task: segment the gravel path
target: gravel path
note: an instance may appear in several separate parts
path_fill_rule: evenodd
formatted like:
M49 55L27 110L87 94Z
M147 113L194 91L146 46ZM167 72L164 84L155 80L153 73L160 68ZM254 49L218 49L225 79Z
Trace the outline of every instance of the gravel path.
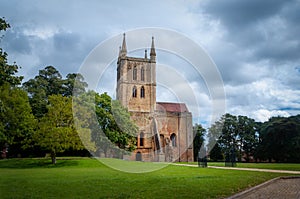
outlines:
M229 170L236 170L253 171L263 172L280 173L297 174L299 174L300 176L300 171L281 170L264 169L252 168L247 168L231 167L226 167L212 166L208 166L208 168L222 169ZM197 167L198 167L198 165L184 164L170 163L173 165L180 166Z
M212 166L208 166L208 168L224 169L231 170L236 170L253 171L263 172L280 173L296 174L300 174L300 171L296 171L284 170L278 170L266 169L250 168L246 168L230 167L224 167Z
M237 194L228 198L229 199L300 199L300 177L280 177L266 182L255 187L249 189L243 192Z

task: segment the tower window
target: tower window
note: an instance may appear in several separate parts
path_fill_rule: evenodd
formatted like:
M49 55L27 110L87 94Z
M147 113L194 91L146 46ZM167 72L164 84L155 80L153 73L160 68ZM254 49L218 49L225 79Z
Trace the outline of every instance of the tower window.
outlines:
M144 81L145 77L144 79L144 67L142 67L141 70L141 81Z
M134 86L132 92L132 97L136 98L137 96L137 90L136 86Z
M139 144L140 146L144 146L144 133L142 132L140 133Z
M145 98L145 90L143 85L141 88L141 90L140 97L143 98Z
M137 67L135 66L133 70L133 80L137 80Z
M177 146L176 139L176 135L173 133L170 138L171 139L172 147L176 147Z

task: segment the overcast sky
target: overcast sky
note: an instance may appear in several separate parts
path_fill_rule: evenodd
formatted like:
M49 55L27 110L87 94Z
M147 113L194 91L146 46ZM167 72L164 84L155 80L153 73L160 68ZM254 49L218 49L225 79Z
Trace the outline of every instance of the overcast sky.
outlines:
M246 1L240 0L164 1L155 0L149 1L100 1L94 0L86 1L82 0L72 1L61 0L35 1L0 0L0 15L8 21L12 28L7 31L1 42L1 47L9 54L9 62L15 62L22 67L19 75L24 75L27 80L37 75L38 71L49 65L56 67L64 76L69 73L78 72L81 65L89 53L100 43L110 38L138 28L155 27L176 31L194 41L205 50L215 63L223 79L226 98L226 112L236 115L246 115L258 121L266 121L269 117L278 115L285 116L300 114L300 0L252 0ZM198 100L200 111L198 116L204 125L209 119L210 110L205 108L211 105L211 97L208 91L202 88L201 81L194 81L190 80L189 84ZM112 95L115 93L111 85L115 85L114 65L107 73L111 80L100 83L101 91L106 91ZM158 91L158 101L172 101L174 97L167 89L160 87ZM158 65L163 64L172 65L172 61L166 64L166 60L177 60L173 58L169 59L163 52L157 52ZM184 78L194 79L193 75ZM129 49L131 44L127 43ZM160 38L156 38L157 43ZM193 111L193 107L188 108Z

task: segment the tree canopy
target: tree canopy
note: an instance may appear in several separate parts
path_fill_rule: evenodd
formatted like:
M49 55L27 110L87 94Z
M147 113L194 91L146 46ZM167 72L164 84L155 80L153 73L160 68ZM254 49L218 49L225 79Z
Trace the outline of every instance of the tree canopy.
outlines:
M69 97L65 97L61 95L50 95L49 98L49 104L47 107L48 111L40 120L37 130L32 137L33 143L41 147L47 151L51 153L52 163L55 164L56 162L56 154L64 151L71 148L76 150L84 148L74 126L72 108L72 99Z
M256 124L254 120L245 116L235 116L227 113L220 118L220 120L215 122L209 129L209 135L208 133L209 142L208 146L209 146L211 150L213 155L212 159L219 159L232 152L233 149L240 161L243 155L246 161L250 161L250 157L253 157L258 141L258 135L256 131Z
M21 153L21 146L26 138L32 134L36 126L36 122L33 115L31 113L31 108L28 101L27 93L18 88L11 88L9 84L7 83L0 86L0 94L1 92L0 99L0 145L2 148L6 146L13 148L17 153ZM14 147L10 146L14 145Z
M29 93L30 103L33 108L33 114L39 118L43 116L47 111L46 106L48 102L48 96L55 95L72 96L75 87L76 94L80 94L84 92L87 84L84 80L83 76L81 74L71 73L73 74L68 74L66 79L63 79L62 76L56 68L52 66L48 66L41 70L40 70L38 75L24 83L23 84L23 88Z
M260 129L260 141L257 150L256 156L263 160L270 160L268 161L274 160L277 162L300 162L300 115L292 116L287 118L283 117L274 117L270 118L267 122L261 124Z
M0 86L6 83L7 83L11 86L16 86L20 84L23 78L22 76L15 76L18 71L18 67L19 68L15 63L13 64L8 64L7 58L8 54L1 48L0 49ZM10 26L5 20L4 18L0 18L0 34L2 30L3 31L6 31ZM0 41L1 43L2 36L0 36Z

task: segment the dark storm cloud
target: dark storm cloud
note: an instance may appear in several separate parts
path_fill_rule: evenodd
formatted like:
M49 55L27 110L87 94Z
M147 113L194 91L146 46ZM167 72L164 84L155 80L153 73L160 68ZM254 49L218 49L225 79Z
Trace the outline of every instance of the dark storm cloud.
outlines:
M64 51L72 49L76 49L80 48L79 43L80 45L80 37L79 35L65 32L60 32L62 33L55 34L53 37L54 44L55 50L62 51Z
M226 26L237 30L245 27L269 17L279 12L285 4L289 4L289 1L275 0L263 0L265 1L257 0L248 0L244 1L238 0L222 0L220 1L208 1L204 8L206 12L212 15L223 22Z
M46 65L50 64L58 68L61 73L65 75L69 73L77 72L80 65L83 61L85 57L88 53L88 51L91 47L88 42L84 44L82 37L75 33L66 32L61 30L60 32L56 33L50 38L48 40L49 44L43 48L48 52L40 54L41 59L43 60L43 64Z
M18 28L16 28L11 31L9 29L5 35L5 39L3 39L3 41L4 49L9 51L12 52L23 54L30 54L32 50L31 47L30 42L31 44L31 38L23 34L22 29Z
M239 46L241 51L248 50L252 50L252 61L258 61L262 59L268 59L275 62L283 62L293 60L299 60L300 42L299 28L300 8L300 1L296 1L268 0L264 1L256 0L250 1L230 0L228 1L209 1L204 6L205 13L209 14L213 18L220 21L226 30L227 32L225 39Z

